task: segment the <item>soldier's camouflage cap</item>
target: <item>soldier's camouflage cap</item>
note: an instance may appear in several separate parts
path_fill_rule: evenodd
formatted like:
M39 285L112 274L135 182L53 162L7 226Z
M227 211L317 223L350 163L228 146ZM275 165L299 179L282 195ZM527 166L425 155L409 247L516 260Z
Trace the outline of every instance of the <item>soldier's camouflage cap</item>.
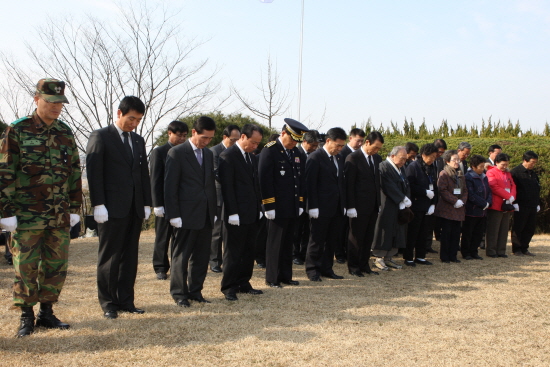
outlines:
M55 79L49 78L45 78L39 80L36 86L36 93L42 98L48 102L55 103L69 103L64 93L65 86L65 82Z

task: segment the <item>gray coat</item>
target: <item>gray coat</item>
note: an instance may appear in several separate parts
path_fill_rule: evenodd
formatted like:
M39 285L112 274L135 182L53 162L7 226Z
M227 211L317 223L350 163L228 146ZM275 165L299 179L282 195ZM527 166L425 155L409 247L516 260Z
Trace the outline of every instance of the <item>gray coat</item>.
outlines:
M388 251L393 247L398 248L406 248L406 235L407 225L399 225L398 220L399 204L407 196L410 200L410 190L405 171L403 167L400 169L402 178L397 172L393 166L389 161L386 160L380 163L379 168L381 180L381 210L376 223L375 236L373 245L373 249Z

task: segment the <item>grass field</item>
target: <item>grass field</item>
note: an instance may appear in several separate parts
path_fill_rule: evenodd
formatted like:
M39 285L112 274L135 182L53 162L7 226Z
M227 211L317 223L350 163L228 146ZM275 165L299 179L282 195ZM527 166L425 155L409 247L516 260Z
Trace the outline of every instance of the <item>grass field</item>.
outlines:
M147 310L144 315L121 314L117 320L104 320L96 295L95 265L97 257L97 238L74 240L71 246L69 274L60 301L54 308L57 317L73 326L67 331L38 329L31 337L14 339L19 316L18 310L10 310L13 269L2 261L0 268L0 366L413 366L550 366L550 264L550 236L544 235L534 237L530 250L538 256L464 261L460 264L443 264L433 257L434 266L401 269L356 279L347 273L345 265L335 264L335 273L346 276L344 280L325 280L318 284L307 280L303 267L294 266L295 278L301 286L272 289L264 286L264 270L254 270L253 287L264 290L261 296L239 295L238 302L227 302L219 290L221 275L208 272L203 293L212 303L203 306L193 302L190 309L176 307L169 294L169 281L156 281L151 262L153 231L142 233L140 245L140 264L136 286L136 306Z

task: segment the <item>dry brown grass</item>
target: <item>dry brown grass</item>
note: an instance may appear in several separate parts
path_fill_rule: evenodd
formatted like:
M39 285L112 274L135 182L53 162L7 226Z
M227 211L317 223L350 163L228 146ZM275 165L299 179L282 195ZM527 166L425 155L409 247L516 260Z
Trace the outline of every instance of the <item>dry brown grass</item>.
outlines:
M77 239L71 245L70 272L59 303L55 308L57 316L73 325L70 331L42 330L23 340L13 338L19 314L10 310L12 269L4 263L0 266L1 307L0 342L0 365L7 366L320 366L405 366L416 365L447 366L470 365L481 366L550 365L549 263L550 251L550 236L536 236L531 249L539 256L464 262L460 264L443 264L438 261L431 267L407 268L364 278L355 278L348 275L344 265L335 265L335 273L345 275L345 280L326 280L321 283L308 282L302 267L295 267L295 279L301 281L301 286L270 289L264 285L264 271L255 268L253 286L266 292L262 296L239 295L240 301L232 303L224 300L219 290L221 275L208 272L203 295L213 303L202 307L196 303L186 309L176 307L169 294L169 282L155 280L151 262L153 234L150 230L141 236L140 265L136 287L136 305L148 311L143 316L123 314L116 320L104 320L96 296L95 268L97 239Z

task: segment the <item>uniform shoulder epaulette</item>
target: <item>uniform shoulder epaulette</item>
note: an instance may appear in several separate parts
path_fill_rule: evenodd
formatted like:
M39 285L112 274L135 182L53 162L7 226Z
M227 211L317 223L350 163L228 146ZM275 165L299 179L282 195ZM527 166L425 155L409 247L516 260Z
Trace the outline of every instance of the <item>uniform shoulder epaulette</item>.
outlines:
M11 123L12 126L14 126L18 124L31 118L31 116L27 116L23 117Z
M70 126L65 122L61 120L58 120L59 124L67 129L72 132L72 130Z
M276 143L276 141L270 141L272 142L268 142L265 146L264 148L268 148L275 145Z

